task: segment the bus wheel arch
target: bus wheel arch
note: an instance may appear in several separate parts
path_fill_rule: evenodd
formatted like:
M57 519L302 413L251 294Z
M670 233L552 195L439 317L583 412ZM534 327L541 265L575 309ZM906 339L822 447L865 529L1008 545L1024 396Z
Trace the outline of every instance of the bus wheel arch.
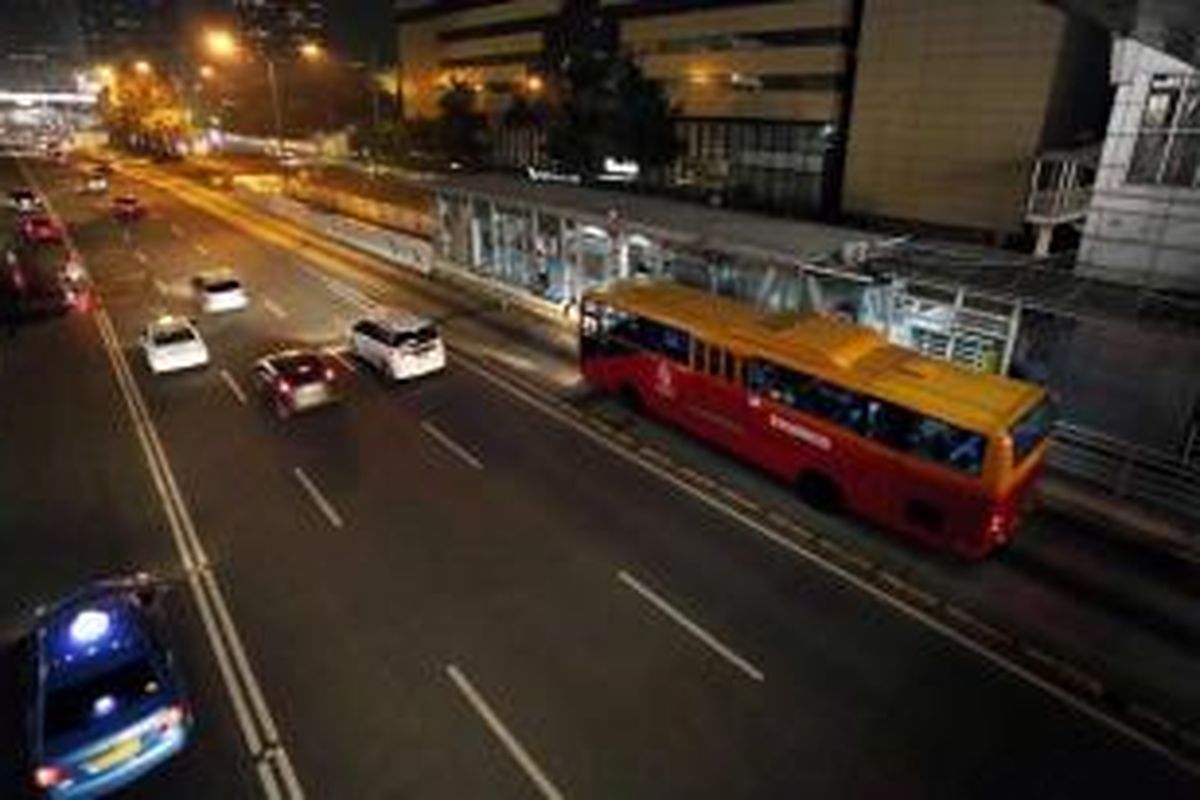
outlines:
M829 514L836 514L841 512L844 507L844 493L837 481L828 474L822 471L813 469L806 469L799 473L794 482L795 491L804 503L818 511Z
M619 388L617 394L619 401L623 407L632 412L640 414L644 411L645 405L641 392L632 383L623 383Z

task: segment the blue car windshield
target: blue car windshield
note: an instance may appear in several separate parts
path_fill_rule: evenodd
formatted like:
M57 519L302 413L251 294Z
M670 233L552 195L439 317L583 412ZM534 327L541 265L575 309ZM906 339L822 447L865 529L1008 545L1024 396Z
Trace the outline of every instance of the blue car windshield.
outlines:
M161 692L163 688L150 660L145 655L118 663L78 682L56 687L46 692L44 734L46 740L81 732L92 726L102 725L110 719L123 716L125 710Z

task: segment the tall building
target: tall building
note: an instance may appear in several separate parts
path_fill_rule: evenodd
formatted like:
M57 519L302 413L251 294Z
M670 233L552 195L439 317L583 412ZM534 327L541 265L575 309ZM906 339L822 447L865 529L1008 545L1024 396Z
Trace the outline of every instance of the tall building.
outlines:
M257 48L274 54L290 52L307 43L326 43L328 39L328 13L326 0L233 0L244 35L253 42Z
M60 90L73 88L73 74L80 62L79 35L75 4L69 0L24 0L3 9L3 21L0 25L0 86L8 90L23 91Z
M948 233L963 232L998 242L1021 235L1031 174L1039 152L1102 141L1110 100L1107 77L1110 36L1089 20L1070 16L1058 8L1030 0L864 0L863 24L858 49L842 210L858 218L892 220L905 227L925 226Z
M1118 90L1101 156L1076 269L1082 275L1153 289L1175 289L1200 295L1200 69L1129 39L1116 43L1111 77Z
M635 56L648 76L661 82L679 113L676 132L684 151L668 179L674 186L724 194L736 204L799 215L815 215L836 206L856 21L857 0L779 0L759 2L699 0L664 3L600 0L604 23L612 26L620 46ZM404 114L409 118L435 115L439 94L454 80L476 87L481 107L495 119L527 87L555 41L556 23L565 4L559 0L516 0L512 2L410 2L398 3L400 72ZM498 129L501 161L530 158L530 153L504 146L504 130Z
M1088 19L1071 17L1059 7L1035 0L675 0L668 2L599 0L599 14L614 27L620 48L634 55L647 75L663 83L677 112L677 136L684 149L663 188L736 206L798 216L836 217L913 226L990 241L1015 240L1025 233L1029 181L1040 152L1101 140L1111 96L1106 82L1109 35ZM440 94L455 80L474 86L480 105L494 120L531 85L563 18L564 0L412 0L397 4L399 59L405 116L434 116ZM500 163L515 167L535 157L528 148L510 147L504 125L492 125Z

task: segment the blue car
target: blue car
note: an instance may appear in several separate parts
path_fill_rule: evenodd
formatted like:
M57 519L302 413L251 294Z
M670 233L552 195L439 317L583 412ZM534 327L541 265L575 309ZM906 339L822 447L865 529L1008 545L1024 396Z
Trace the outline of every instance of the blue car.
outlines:
M29 751L33 760L32 779L35 788L51 798L94 798L122 788L181 751L187 742L192 719L171 656L159 637L156 608L159 588L146 576L98 583L40 613L33 639L34 672L28 719Z

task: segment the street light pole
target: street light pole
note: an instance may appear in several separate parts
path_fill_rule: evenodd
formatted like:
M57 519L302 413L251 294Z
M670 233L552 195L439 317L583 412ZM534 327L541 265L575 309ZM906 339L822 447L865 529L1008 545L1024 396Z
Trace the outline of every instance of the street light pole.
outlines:
M267 75L271 97L274 121L275 139L277 155L282 155L283 149L283 136L282 119L275 63L271 56L263 56L266 65Z

